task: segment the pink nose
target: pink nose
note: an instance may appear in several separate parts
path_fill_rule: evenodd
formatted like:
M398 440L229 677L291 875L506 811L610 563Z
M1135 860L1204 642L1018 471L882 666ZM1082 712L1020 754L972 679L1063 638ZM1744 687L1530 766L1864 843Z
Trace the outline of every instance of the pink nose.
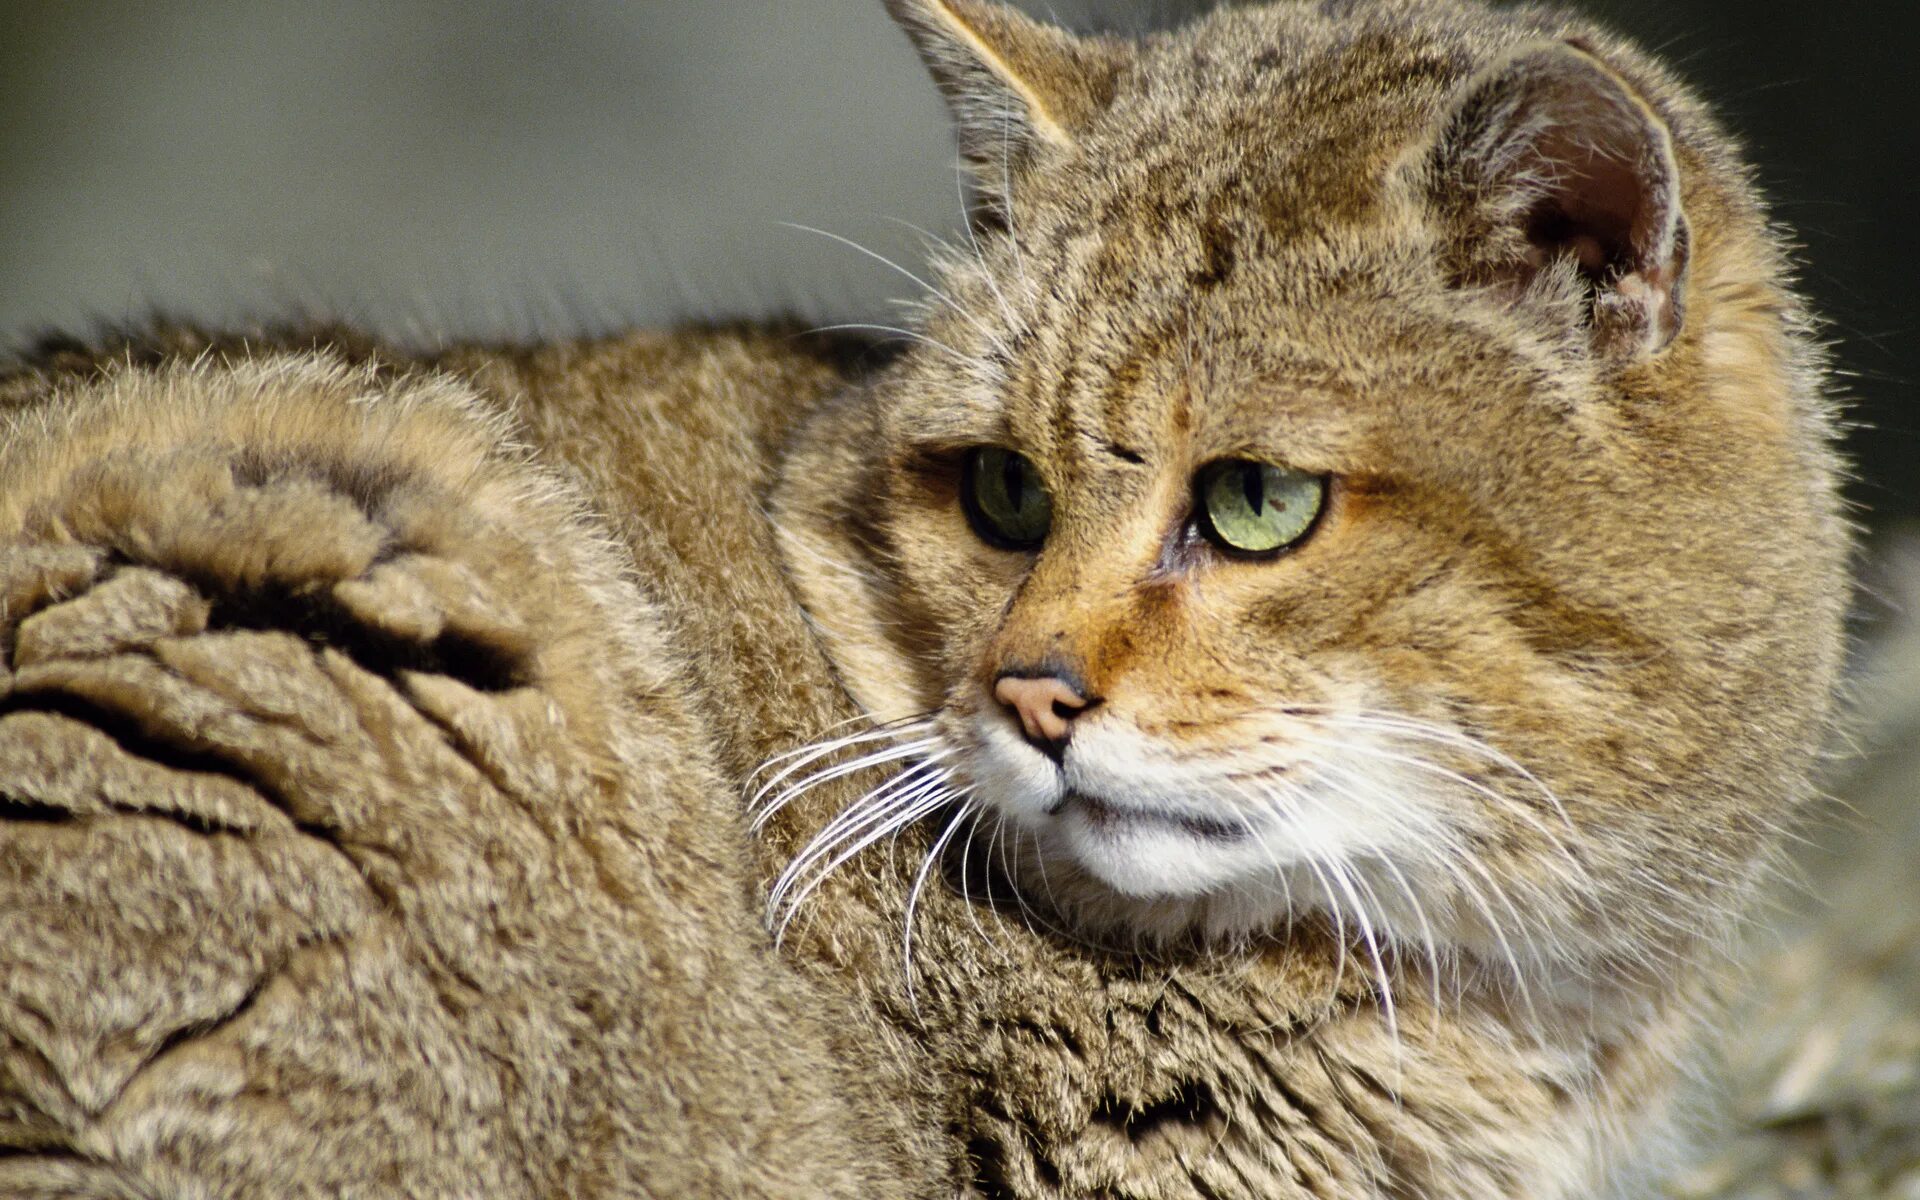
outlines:
M1088 702L1072 687L1058 677L1022 678L1007 676L998 680L994 689L995 698L1017 715L1030 742L1056 758L1070 735L1072 719L1088 706Z

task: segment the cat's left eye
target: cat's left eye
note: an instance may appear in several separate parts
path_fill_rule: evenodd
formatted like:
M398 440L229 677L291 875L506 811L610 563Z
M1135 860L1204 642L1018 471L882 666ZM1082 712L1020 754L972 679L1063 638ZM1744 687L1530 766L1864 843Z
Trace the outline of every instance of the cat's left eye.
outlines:
M1221 548L1238 555L1270 556L1302 540L1312 529L1325 503L1326 477L1249 460L1225 460L1203 467L1195 482L1197 522L1201 533Z

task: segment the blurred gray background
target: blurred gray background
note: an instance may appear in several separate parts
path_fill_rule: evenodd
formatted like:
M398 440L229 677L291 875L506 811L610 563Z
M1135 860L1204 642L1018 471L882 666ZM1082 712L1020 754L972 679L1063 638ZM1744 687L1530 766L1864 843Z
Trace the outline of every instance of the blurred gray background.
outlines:
M209 322L318 309L402 338L554 334L702 316L794 312L822 319L884 319L887 301L912 285L856 252L780 222L827 228L916 267L920 239L905 223L952 233L960 212L943 110L910 51L871 0L0 0L0 343L160 310ZM1920 372L1911 278L1920 262L1920 139L1908 61L1920 44L1920 6L1883 0L1826 5L1790 0L1592 0L1582 6L1677 59L1747 138L1768 188L1807 246L1808 282L1833 325L1869 430L1854 439L1865 476L1857 495L1876 512L1920 514L1920 426L1907 393ZM1124 28L1171 24L1202 6L1186 0L1067 0L1028 7L1070 22Z

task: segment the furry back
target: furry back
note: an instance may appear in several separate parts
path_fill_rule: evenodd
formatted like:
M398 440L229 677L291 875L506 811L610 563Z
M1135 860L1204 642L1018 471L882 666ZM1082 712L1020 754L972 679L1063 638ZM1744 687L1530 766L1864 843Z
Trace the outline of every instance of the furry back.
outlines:
M0 443L0 1020L0 1193L10 1196L294 1195L904 1195L916 1189L900 1115L827 995L777 960L760 928L744 840L653 602L623 576L622 555L568 487L513 447L508 422L445 377L384 373L310 355L114 371L39 388L41 403L17 403Z

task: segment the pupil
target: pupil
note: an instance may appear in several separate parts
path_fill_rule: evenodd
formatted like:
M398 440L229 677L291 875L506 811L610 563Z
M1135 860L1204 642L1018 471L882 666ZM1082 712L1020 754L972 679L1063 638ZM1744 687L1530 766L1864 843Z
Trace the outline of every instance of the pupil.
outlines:
M1244 493L1250 512L1257 517L1261 514L1264 507L1264 472L1252 467L1243 467L1241 473Z
M1011 511L1018 512L1022 507L1023 482L1019 459L1009 454L1003 468L1003 486Z

